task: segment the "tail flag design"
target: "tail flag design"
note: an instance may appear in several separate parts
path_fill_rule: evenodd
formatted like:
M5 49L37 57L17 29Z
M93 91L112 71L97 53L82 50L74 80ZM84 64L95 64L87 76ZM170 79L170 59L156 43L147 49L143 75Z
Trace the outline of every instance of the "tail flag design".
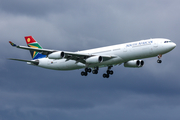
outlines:
M25 39L28 46L29 47L33 48L37 48L42 49L42 48L38 42L31 36L26 36ZM34 61L34 59L37 59L46 57L46 55L44 55L38 52L34 51L32 51L30 50L31 55Z
M17 45L10 41L9 42L12 46L16 47Z

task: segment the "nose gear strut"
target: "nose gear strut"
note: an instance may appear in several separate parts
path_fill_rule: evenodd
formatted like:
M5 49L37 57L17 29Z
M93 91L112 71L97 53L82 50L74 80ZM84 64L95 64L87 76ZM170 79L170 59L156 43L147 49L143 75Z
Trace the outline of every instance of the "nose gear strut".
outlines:
M162 56L162 54L161 54L157 56L159 57L158 58L157 63L162 63L162 60L160 60Z

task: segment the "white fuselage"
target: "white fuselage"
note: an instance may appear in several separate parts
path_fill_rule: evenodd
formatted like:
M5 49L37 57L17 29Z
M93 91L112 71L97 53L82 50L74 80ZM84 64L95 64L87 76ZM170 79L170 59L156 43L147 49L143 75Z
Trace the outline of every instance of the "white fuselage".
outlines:
M109 60L104 60L103 62L96 64L89 64L88 67L105 67L107 66L121 64L128 61L133 60L147 58L154 57L160 54L164 54L170 51L175 48L176 44L167 39L159 38L155 38L157 39L150 39L133 42L104 47L92 49L82 51L74 52L79 54L83 53L91 55L97 55L102 56L100 55L111 56L115 56L115 57ZM87 65L80 62L76 62L75 60L68 60L61 58L63 59L57 59L41 58L43 59L38 59L39 61L39 65L37 66L49 69L60 70L70 70L79 69L87 67ZM166 41L170 41L168 43L164 42Z

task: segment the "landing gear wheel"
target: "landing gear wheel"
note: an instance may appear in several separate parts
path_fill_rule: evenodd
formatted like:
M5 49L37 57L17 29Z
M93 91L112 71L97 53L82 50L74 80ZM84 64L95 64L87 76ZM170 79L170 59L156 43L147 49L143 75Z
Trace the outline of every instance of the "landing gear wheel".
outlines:
M162 60L157 60L157 63L162 63Z
M85 74L84 70L83 72L82 70L81 75L84 76Z
M107 70L107 72L106 70L107 74L113 75L114 72L111 70Z
M109 74L106 74L106 78L109 78Z
M105 71L108 73L106 74L110 74L110 70Z
M112 71L110 71L110 75L113 75L114 72Z
M86 72L82 71L81 74L83 76L87 76L89 74Z
M114 72L110 69L114 66L108 66L108 68L106 72L106 73L103 74L104 79L105 78L109 78L110 75L113 75Z
M92 72L93 74L97 74L99 72L97 70L93 70Z
M106 78L106 74L103 74L103 78Z
M87 68L85 68L85 72L88 72L89 69Z
M160 60L162 56L162 54L161 54L157 56L159 57L158 58L157 63L162 63L162 60Z
M87 76L88 74L89 73L85 72L84 76Z
M103 77L104 78L109 78L109 74L105 74L104 72Z
M91 69L90 67L88 70L88 71L90 74L92 70Z

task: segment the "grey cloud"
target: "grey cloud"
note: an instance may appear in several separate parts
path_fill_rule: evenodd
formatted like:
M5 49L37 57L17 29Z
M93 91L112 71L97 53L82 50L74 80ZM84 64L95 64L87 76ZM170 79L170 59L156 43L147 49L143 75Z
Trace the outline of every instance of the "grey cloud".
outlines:
M47 1L39 0L33 0L29 1L19 0L14 1L2 0L1 3L1 10L14 14L22 14L36 16L40 15L41 16L47 14L47 12L55 9L58 7L60 11L62 9L63 11L63 6L59 6L61 5L61 0L60 2L53 0L55 1L49 1L45 0Z
M179 58L178 54L179 48L179 16L177 11L179 11L179 1L175 0L174 1L164 0L157 1L153 0L149 1L116 1L100 1L79 1L81 0L73 1L44 1L38 0L34 1L23 1L19 0L11 1L0 1L0 34L1 32L0 41L1 42L0 53L0 119L16 119L20 120L29 119L42 120L55 119L65 119L63 120L73 119L77 120L84 119L88 120L111 119L162 119L168 120L171 119L179 119L179 81ZM113 67L115 74L108 79L103 79L102 75L106 70L106 68L101 68L98 75L89 74L86 78L80 75L81 70L69 71L54 71L27 65L25 63L7 60L7 58L11 58L31 59L28 51L12 48L7 41L11 40L18 44L25 45L23 37L27 35L32 35L44 48L48 48L60 50L74 51L133 41L142 39L158 37L168 38L177 43L177 47L171 52L163 56L163 63L160 65L156 63L157 58L145 59L145 67L138 69L123 68L124 65Z

